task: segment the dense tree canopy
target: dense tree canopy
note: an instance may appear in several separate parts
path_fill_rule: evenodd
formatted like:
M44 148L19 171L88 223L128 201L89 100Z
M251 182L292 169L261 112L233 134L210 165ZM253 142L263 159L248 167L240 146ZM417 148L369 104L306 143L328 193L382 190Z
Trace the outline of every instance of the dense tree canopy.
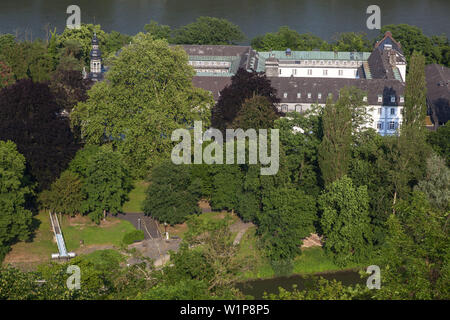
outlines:
M24 155L27 161L27 166L31 175L38 181L40 189L47 188L53 182L66 167L78 149L78 145L74 140L68 119L61 116L62 107L58 104L54 95L47 84L35 83L28 79L24 79L0 91L0 140L13 140L17 145L18 150Z
M369 198L366 186L355 188L350 178L344 176L325 188L324 193L320 196L319 203L322 214L321 215L320 222L325 240L324 248L328 252L334 254L334 258L337 264L344 265L353 262L360 262L367 258L371 252L372 240L372 232L370 224L369 211Z
M185 165L176 165L169 161L166 161L152 170L151 177L151 184L147 191L147 196L143 204L143 208L144 212L161 222L165 222L173 225L184 222L189 215L200 213L198 202L200 200L201 192L200 181L193 178L190 167Z

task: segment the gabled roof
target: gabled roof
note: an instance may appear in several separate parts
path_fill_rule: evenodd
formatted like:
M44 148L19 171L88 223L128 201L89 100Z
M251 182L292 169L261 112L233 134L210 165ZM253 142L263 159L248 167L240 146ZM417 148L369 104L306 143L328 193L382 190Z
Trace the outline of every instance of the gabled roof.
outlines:
M384 46L385 44L392 45L392 48L403 54L403 52L401 44L394 39L391 32L389 31L387 31L382 39L375 44L375 48L377 48L381 47L381 49L384 49Z
M438 124L445 123L450 119L450 89L449 85L450 79L450 68L436 64L432 64L425 67L425 71L427 86L427 102L431 112L433 121Z

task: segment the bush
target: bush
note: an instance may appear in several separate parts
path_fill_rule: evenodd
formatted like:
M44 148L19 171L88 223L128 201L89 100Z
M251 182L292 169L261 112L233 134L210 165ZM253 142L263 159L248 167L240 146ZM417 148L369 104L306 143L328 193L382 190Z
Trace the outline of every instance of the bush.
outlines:
M127 245L131 244L135 242L144 240L144 232L141 230L135 230L125 234L122 241L123 243L123 244Z

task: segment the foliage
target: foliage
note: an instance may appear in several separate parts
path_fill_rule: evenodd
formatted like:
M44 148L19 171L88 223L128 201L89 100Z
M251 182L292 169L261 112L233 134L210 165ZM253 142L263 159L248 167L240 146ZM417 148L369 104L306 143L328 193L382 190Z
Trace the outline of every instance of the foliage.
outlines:
M25 165L25 158L18 152L15 144L10 141L0 141L0 261L3 261L4 256L9 249L10 244L17 240L25 240L29 237L32 217L32 213L26 208L26 198L31 194L31 190L28 186L24 177Z
M245 37L240 28L229 21L228 20L219 18L201 16L197 20L174 31L173 43L178 44L219 45L231 45L243 41Z
M144 240L144 232L141 230L135 230L125 234L122 241L123 244L127 245L131 244L135 242Z
M145 25L144 29L147 33L151 34L154 39L165 39L171 43L172 43L171 38L172 34L172 30L170 26L166 25L159 25L156 21L152 20L151 19L150 23Z
M68 214L73 217L78 213L82 213L82 208L85 195L83 193L83 185L78 175L66 169L61 175L51 186L50 190L43 191L40 196L40 200L43 208L53 211L51 212Z
M85 210L94 221L99 224L102 214L105 218L106 212L116 214L122 210L122 205L127 199L128 193L131 189L132 185L128 172L124 167L121 155L110 150L103 149L92 157L86 169L86 175L84 178L83 188L86 195Z
M8 65L1 61L0 62L0 89L14 83L14 77L13 75L12 70Z
M251 129L268 129L273 127L273 121L279 118L277 109L274 106L266 97L260 96L255 96L245 100L242 104L242 106L232 124L232 128L240 128L244 130Z
M256 95L266 97L272 106L273 110L278 114L275 104L279 102L279 100L276 96L276 90L271 86L270 81L264 74L255 72L255 71L249 72L241 68L240 68L231 79L231 84L221 91L219 100L212 110L212 120L211 122L213 127L222 130L229 128L233 125L233 122L241 110L245 100L253 97Z
M186 165L176 165L169 161L165 161L160 165L153 168L151 175L151 183L146 192L147 196L143 204L143 209L144 213L151 216L161 222L165 222L171 224L183 223L189 215L201 213L198 207L198 202L200 199L201 193L199 181L193 178L190 167Z
M370 255L372 247L372 233L368 209L369 199L366 186L355 188L350 178L344 176L325 188L325 192L320 196L319 201L320 208L322 212L320 219L320 224L322 229L325 242L324 247L327 252L333 254L337 265L344 265L350 262L359 262L364 260Z
M89 80L83 78L82 73L75 70L71 70L57 69L53 74L51 79L50 86L55 95L58 105L62 108L67 112L70 113L73 107L79 102L83 102L87 100L87 92L89 88Z
M448 67L450 66L450 47L448 39L445 35L439 36L434 36L430 38L423 34L422 30L418 27L405 24L401 24L395 25L391 24L389 25L385 25L381 28L379 38L381 39L387 31L391 32L394 39L401 43L403 50L408 62L409 63L414 51L420 52L424 55L427 64L436 63L444 65Z
M450 205L450 169L446 165L443 159L433 154L430 158L427 159L427 170L425 178L418 183L416 189L422 192L427 196L430 203L434 208L440 209L446 211Z
M352 95L352 91L356 93L356 90L345 88L341 89L339 99L335 102L329 97L323 110L322 116L323 130L323 138L318 150L319 154L319 163L325 185L327 185L347 174L351 154L352 130L352 120L353 106L359 107L363 104L361 94Z
M447 166L450 166L450 122L447 122L445 125L441 126L435 131L430 131L427 137L427 141L431 146L435 152L446 160Z
M15 80L26 79L30 79L36 82L41 82L49 80L51 72L54 70L54 63L51 56L48 54L46 45L41 41L37 40L33 42L23 42L5 45L0 51L0 60L7 64L11 69Z
M41 189L47 188L60 174L66 167L79 148L70 129L68 119L60 116L61 109L47 84L35 83L30 80L20 80L14 84L0 90L0 140L13 140L17 145L18 150L24 155L27 160L28 171L38 182Z
M281 26L277 32L273 33L268 33L263 36L259 36L251 40L251 44L254 49L264 51L278 50L283 51L289 48L292 50L308 51L316 49L324 51L332 50L330 46L327 42L316 36L309 33L303 34L299 34L297 31L293 30L286 26Z
M165 40L153 40L150 35L138 34L132 44L124 48L107 74L107 80L94 85L90 91L88 100L77 105L71 115L73 126L80 126L82 136L88 144L111 144L122 154L133 175L142 177L146 175L151 167L169 153L174 144L169 137L175 129L188 127L196 120L202 120L208 124L209 114L208 106L212 105L212 99L208 93L193 86L191 81L195 71L187 64L187 54L180 48L170 48Z
M102 30L100 25L85 24L81 24L80 28L76 28L72 29L68 28L65 28L62 34L58 36L58 48L66 51L66 55L71 55L83 62L84 65L89 65L90 61L90 52L92 49L92 40L94 32L96 33L99 43L100 50L102 50L106 43L107 36L105 32ZM115 46L111 44L111 38L109 38L110 43L108 44L110 48L115 48Z
M327 280L322 277L318 278L312 278L307 283L307 287L303 290L298 290L296 285L293 286L293 290L289 291L281 287L280 286L278 294L269 294L265 293L264 299L273 300L349 300L360 299L364 294L368 295L367 289L363 289L358 284L354 287L350 286L344 286L342 283L335 280Z
M375 297L382 299L449 299L450 293L448 284L450 280L449 266L450 250L448 238L448 214L446 218L442 213L431 208L424 195L415 191L410 199L400 201L396 206L396 215L391 215L387 224L389 235L379 257L382 268L381 289L376 292Z

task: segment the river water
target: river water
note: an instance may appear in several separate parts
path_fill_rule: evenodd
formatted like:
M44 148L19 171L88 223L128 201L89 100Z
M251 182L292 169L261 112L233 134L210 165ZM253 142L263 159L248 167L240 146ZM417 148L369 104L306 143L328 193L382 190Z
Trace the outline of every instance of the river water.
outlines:
M287 290L291 291L293 285L297 285L297 290L302 290L307 289L307 284L312 282L311 280L300 275L294 275L287 277L277 277L269 279L263 279L251 280L244 283L239 283L236 287L242 291L246 295L250 295L257 299L262 299L264 292L271 293L279 293L278 287L282 287ZM336 272L318 274L315 276L319 276L329 280L335 279L345 285L364 284L365 280L361 278L358 272L354 271L340 271Z
M338 32L362 31L373 37L377 35L378 31L366 29L366 10L369 5L376 4L381 8L381 25L405 23L419 26L427 35L450 34L450 0L279 0L83 0L0 0L0 33L18 33L23 35L25 30L34 37L44 37L43 27L48 23L61 33L67 18L66 9L68 5L77 4L81 9L81 19L83 23L100 23L105 31L115 30L132 35L143 30L144 25L152 20L175 27L186 24L203 15L225 18L240 26L247 37L246 44L257 35L277 30L279 26L287 25L301 33L310 32L329 40Z

